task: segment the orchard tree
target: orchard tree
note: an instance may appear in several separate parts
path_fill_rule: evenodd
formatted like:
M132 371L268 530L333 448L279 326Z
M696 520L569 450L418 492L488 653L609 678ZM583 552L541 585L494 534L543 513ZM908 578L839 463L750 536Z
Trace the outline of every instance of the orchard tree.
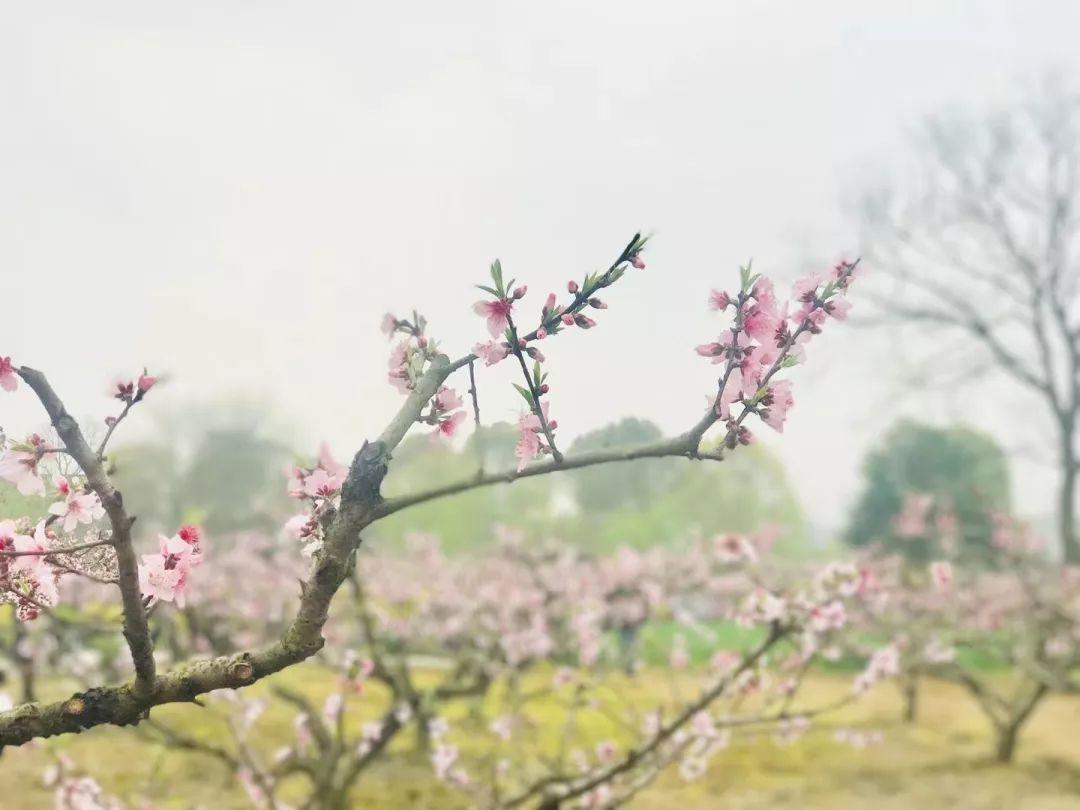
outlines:
M942 555L941 542L956 546L950 551L968 560L986 563L992 555L991 534L993 512L1009 512L1009 477L1005 454L991 437L964 427L940 428L905 420L892 427L879 446L870 451L863 465L864 484L846 533L846 540L856 548L877 544L890 551L924 562Z
M1077 520L1080 474L1080 260L1076 249L1080 228L1080 94L1050 81L1044 90L1020 108L980 122L957 118L932 120L923 132L919 164L900 189L868 195L864 209L873 264L883 270L879 297L884 318L911 324L933 337L923 373L958 364L964 377L993 368L1035 396L1050 424L1059 479L1057 511L1060 549L1067 562L1080 562Z
M303 508L287 525L311 559L296 613L277 640L260 647L182 663L159 672L151 628L161 602L184 607L190 582L200 577L205 539L198 526L187 525L157 539L157 550L145 553L134 517L108 474L109 441L158 384L150 372L115 381L108 390L117 403L100 440L92 444L44 373L0 357L0 387L15 393L24 385L40 400L57 438L33 434L6 447L0 457L0 475L24 494L49 498L48 517L35 523L27 517L0 522L0 571L4 598L16 605L19 619L30 621L50 612L59 600L58 579L88 576L117 590L122 608L124 635L135 677L120 686L95 686L53 703L27 703L0 714L0 746L99 726L137 724L157 705L193 701L205 692L243 687L313 656L325 646L324 631L332 598L351 577L363 532L374 523L410 507L485 486L618 461L672 457L716 460L752 441L751 416L780 431L794 402L790 381L777 376L804 357L807 343L832 319L844 319L850 306L845 296L858 264L843 260L826 273L809 275L795 283L792 301L781 305L769 280L745 267L735 292L713 291L710 306L732 318L718 338L695 349L719 368L708 410L678 436L632 448L564 455L557 440L559 423L551 408L551 386L542 348L544 342L598 326L592 316L608 307L600 296L633 269L642 270L645 239L635 234L608 269L568 282L566 295L549 294L536 312L525 310L526 287L506 278L497 260L474 311L483 318L488 338L454 359L441 350L422 315L384 317L382 327L393 343L387 379L405 399L379 436L364 443L346 468L323 447L312 464L291 470L287 489ZM413 426L422 425L435 437L454 437L468 421L481 423L477 368L506 361L522 372L518 389L525 407L518 420L517 468L469 475L447 484L385 499L380 489L399 445ZM469 407L449 383L453 374L468 375ZM719 425L721 445L703 449L705 433Z

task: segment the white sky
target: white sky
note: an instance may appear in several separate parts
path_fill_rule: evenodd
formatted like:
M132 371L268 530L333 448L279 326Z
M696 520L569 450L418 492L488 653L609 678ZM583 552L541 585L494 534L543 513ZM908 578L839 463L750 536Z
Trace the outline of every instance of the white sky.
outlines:
M530 311L569 278L606 265L637 227L657 233L647 268L611 290L597 330L548 342L553 404L564 439L625 414L645 416L676 432L698 416L715 374L691 349L718 332L704 304L709 287L733 285L737 264L753 255L757 267L784 279L855 248L856 234L842 212L843 198L900 159L910 132L929 111L1001 102L1051 67L1077 70L1080 4L1068 2L760 2L598 3L10 3L0 38L0 353L47 371L75 414L103 416L110 406L100 392L111 374L147 365L175 376L147 410L244 391L269 398L305 444L326 436L344 456L380 429L400 400L384 380L387 345L376 327L383 311L419 308L452 354L466 349L485 332L470 308L492 257L530 285ZM797 404L779 448L816 525L837 526L856 488L858 462L870 441L913 401L896 403L890 339L845 327L825 336L797 377ZM1014 423L1009 396L960 400L932 393L918 402L936 418L965 417L990 428ZM484 416L507 419L517 409L506 366L481 378ZM25 394L0 400L0 424L16 435L41 424L38 406ZM1051 508L1042 473L1019 466L1021 504L1035 513Z

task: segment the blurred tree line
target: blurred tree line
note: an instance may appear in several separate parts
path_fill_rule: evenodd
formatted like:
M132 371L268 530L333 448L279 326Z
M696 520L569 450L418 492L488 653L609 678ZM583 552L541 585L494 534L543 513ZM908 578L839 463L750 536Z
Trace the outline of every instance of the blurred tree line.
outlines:
M528 527L532 535L547 535L601 552L625 544L641 548L685 539L694 532L755 531L772 523L779 531L778 550L793 552L806 549L807 531L803 513L780 461L758 444L731 454L723 463L658 459L612 464L476 490L457 497L423 505L380 522L376 537L394 544L410 531L437 531L447 549L458 550L480 546L490 541L490 526L498 523ZM388 496L447 483L477 472L483 459L484 470L513 469L517 430L507 423L497 423L470 437L461 451L419 435L400 446L384 489ZM569 453L650 443L662 437L660 429L652 422L630 417L582 435L570 447Z

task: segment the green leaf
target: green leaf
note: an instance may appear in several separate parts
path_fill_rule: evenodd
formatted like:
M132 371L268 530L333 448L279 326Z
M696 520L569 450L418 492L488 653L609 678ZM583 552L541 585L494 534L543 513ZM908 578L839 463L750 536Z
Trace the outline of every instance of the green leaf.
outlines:
M533 370L533 377L535 385L539 387L541 380L541 366L539 362L535 360Z
M474 285L484 291L492 295L497 297L499 294L497 290L491 287L484 285Z
M525 400L528 405L532 408L534 404L531 392L516 383L511 383L514 387Z

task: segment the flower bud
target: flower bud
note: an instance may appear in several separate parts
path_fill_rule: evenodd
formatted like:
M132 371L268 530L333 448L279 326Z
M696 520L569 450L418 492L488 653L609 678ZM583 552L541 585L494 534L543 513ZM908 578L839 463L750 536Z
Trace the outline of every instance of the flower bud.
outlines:
M579 313L574 316L574 321L581 329L588 329L596 326L596 322L587 316Z
M527 341L523 338L519 338L518 344L520 349L524 349L527 345Z
M512 296L514 300L519 300L524 297L527 292L527 285L523 285L518 287L513 291Z
M634 255L631 259L632 266L638 269L644 269L646 265L639 255Z
M544 312L550 312L554 310L556 303L556 295L552 291L547 297L544 307Z
M576 281L571 280L566 287L571 294L575 294L579 291L579 287Z
M551 430L555 430L558 426L558 424L557 420L549 420L548 425Z
M596 309L606 309L608 305L601 300L595 297L588 300L589 305Z
M542 394L547 394L550 389L548 384L544 383L539 387L539 392Z
M545 327L539 327L536 332L536 338L539 340L546 338L548 333Z
M157 378L148 374L145 368L143 372L138 378L137 383L137 387L140 392L144 394L150 390L157 381Z
M567 326L573 326L575 322L575 317L571 314L568 313L563 315L561 319L563 324Z

